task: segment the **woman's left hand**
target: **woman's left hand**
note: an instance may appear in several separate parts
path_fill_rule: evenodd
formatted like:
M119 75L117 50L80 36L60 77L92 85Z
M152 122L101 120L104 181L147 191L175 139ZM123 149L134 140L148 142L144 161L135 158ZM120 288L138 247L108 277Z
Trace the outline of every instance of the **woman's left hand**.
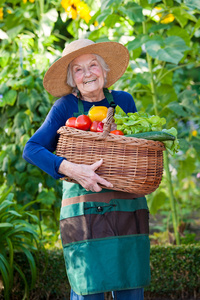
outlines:
M112 188L113 186L112 184L98 175L95 171L102 165L104 159L100 159L100 160L96 162L91 165L79 164L72 163L66 160L63 160L59 168L59 173L63 174L75 180L81 185L88 191L90 190L93 192L100 192L102 189L100 185L102 185L108 188Z

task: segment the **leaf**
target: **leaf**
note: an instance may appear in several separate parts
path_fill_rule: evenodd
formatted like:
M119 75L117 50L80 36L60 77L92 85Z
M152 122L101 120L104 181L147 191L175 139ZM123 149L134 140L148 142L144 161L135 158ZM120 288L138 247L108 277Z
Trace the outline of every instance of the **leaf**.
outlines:
M121 116L126 116L126 114L121 108L118 104L115 108L115 113L120 115Z
M174 101L174 102L169 103L167 106L169 109L173 111L176 115L186 117L188 116L188 113L184 110L183 106L182 106L177 102Z
M9 89L6 83L2 83L0 86L0 93L1 95L6 93Z
M128 42L127 47L129 51L136 49L140 47L149 40L149 37L146 35L141 35L137 36L133 41Z
M106 20L109 15L111 15L112 12L111 9L107 9L103 11L97 18L98 19L96 19L99 24L100 24Z
M161 37L157 36L150 41L145 42L145 48L149 55L156 59L163 61L170 62L176 64L181 60L184 55L181 53L185 51L185 50L189 50L190 48L186 46L185 41L181 38L177 36L171 36L167 37L164 41Z
M14 90L10 90L4 94L2 99L1 97L0 100L0 107L2 107L6 105L14 106L12 105L14 105L17 98L17 92Z
M190 36L190 38L192 38L196 31L199 32L197 31L200 27L200 18L195 25L192 32Z
M149 41L145 43L145 48L147 52L151 57L156 58L158 57L158 52L161 48L161 46L165 46L164 45L162 40L158 41L160 40L151 40L153 41Z
M119 0L101 0L101 11L103 11L107 9L112 5L121 3L123 1Z
M0 228L6 228L13 227L13 225L9 223L0 223Z
M176 20L177 22L178 20L178 22L182 28L186 26L185 25L188 23L188 19L185 15L184 17L183 10L181 7L176 7L172 9L172 12Z
M128 2L125 6L121 6L119 9L119 11L120 11L131 20L135 22L142 22L144 21L144 17L142 11L142 7L137 4L133 2Z
M28 299L29 298L28 296L29 292L27 291L29 291L29 287L25 276L20 267L21 266L17 266L19 265L15 262L14 267L20 275L24 282L25 286L25 291L24 296L22 300Z
M187 156L184 160L179 162L178 173L178 178L179 180L183 180L183 179L188 177L189 176L195 171L196 167L196 158L191 156Z
M194 101L195 101L197 97L195 93L193 92L195 91L189 90L184 90L183 92L179 94L178 99L180 103L188 112L199 113L200 109L199 107L194 105Z
M105 25L111 28L118 22L120 22L120 16L115 14L111 14L113 15L109 15L105 21Z
M186 139L180 138L179 139L179 143L181 151L185 152L190 148L190 144Z
M170 25L168 24L160 24L162 23L154 25L149 29L150 34L151 33L155 33L154 32L166 29L169 29L170 27Z
M184 40L185 44L189 46L190 44L190 36L186 29L184 29L178 26L174 26L170 28L167 32L168 36L173 36L175 35L179 37Z
M23 254L24 252L28 260L30 266L32 279L31 283L31 287L32 289L36 281L36 277L37 271L35 261L33 256L29 250L24 247L21 246L21 248L23 252Z
M40 101L41 103L41 97L37 91L38 90L33 89L30 91L29 100L27 102L27 107L31 110L29 111L34 112L36 107L39 103Z
M20 171L20 173L25 171L26 163L23 159L20 159L16 162L15 167L16 168L19 173Z
M8 39L8 36L6 32L1 29L0 30L0 38L1 40L6 39Z
M40 24L41 27L44 35L45 36L47 37L51 35L51 32L56 21L57 21L58 15L58 11L57 13L56 9L53 9L49 10L46 14L45 13L42 17Z
M34 80L33 76L30 75L26 77L19 80L20 81L15 81L14 86L13 84L13 88L18 89L22 87L26 87L31 88L34 86Z
M28 96L27 93L20 91L18 94L18 104L21 106L25 106L28 100Z
M168 72L169 70L165 68L162 70L162 73L161 80L158 76L158 82L160 83L164 83L162 84L168 85L172 87L173 77L173 72Z
M185 1L185 6L186 4L189 8L194 9L200 10L200 4L199 0L185 0L184 3Z
M3 282L5 291L4 292L5 300L9 300L10 299L9 295L10 285L10 279L9 281L10 274L12 271L8 262L6 258L0 253L0 268L1 274L3 278Z
M44 190L40 193L39 194L37 198L37 202L38 201L46 205L53 205L51 204L55 203L56 199L55 195L52 191Z
M156 214L159 209L164 205L167 199L166 193L162 191L156 192L156 193L152 195L151 199L148 202L149 209L151 214Z
M178 64L181 59L182 59L184 55L179 51L174 48L168 47L163 48L165 49L159 49L157 55L158 56L154 58L157 58L159 60L169 62L176 64Z
M157 0L148 0L148 3L151 4L157 3L161 1Z
M185 41L179 36L170 36L165 39L165 43L167 46L168 47L173 48L181 52L183 52L190 49L187 45L186 47Z
M0 64L2 68L4 68L9 64L10 56L8 52L2 51L0 54Z
M191 144L195 149L199 157L200 157L200 139L196 138L197 137L192 137Z
M130 63L130 65L131 69L135 71L135 73L138 73L137 69L139 68L140 69L140 73L142 73L146 71L148 71L148 65L146 60L138 58L139 59L134 60L136 61L131 60Z
M139 72L136 76L136 80L140 83L144 85L146 85L150 84L151 80L151 76L150 73L146 72L145 72L141 74Z
M200 28L200 18L195 25L194 28L196 30Z
M8 35L10 39L14 39L24 28L25 24L21 24L17 26L15 26L12 28L8 30L7 31L7 35Z
M15 115L13 124L13 128L20 128L22 125L24 121L24 119L28 116L24 113L23 109L22 111L20 111Z

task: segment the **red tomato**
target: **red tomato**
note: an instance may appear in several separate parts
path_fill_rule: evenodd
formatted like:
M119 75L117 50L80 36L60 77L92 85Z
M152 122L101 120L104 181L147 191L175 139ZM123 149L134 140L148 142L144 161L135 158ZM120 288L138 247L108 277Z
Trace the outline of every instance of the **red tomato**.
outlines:
M114 130L110 132L111 134L120 135L124 135L124 133L120 130Z
M81 115L77 117L75 123L76 128L78 129L85 130L89 130L90 127L92 122L90 118L86 115Z
M65 125L68 127L71 127L76 128L75 124L76 118L77 117L71 117L66 121Z
M98 124L97 128L97 132L103 132L103 129L104 123L100 121Z
M99 123L99 121L93 121L90 127L90 131L95 132L97 132L97 127Z

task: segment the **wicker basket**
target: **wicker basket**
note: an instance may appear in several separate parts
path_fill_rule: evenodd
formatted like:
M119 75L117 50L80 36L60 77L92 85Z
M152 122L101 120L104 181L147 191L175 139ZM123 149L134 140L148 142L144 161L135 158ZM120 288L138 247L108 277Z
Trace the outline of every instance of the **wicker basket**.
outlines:
M85 164L90 165L102 158L103 159L103 163L96 172L99 175L113 184L113 190L115 190L133 193L137 196L140 196L149 194L156 190L161 182L163 170L163 152L165 148L161 142L116 135L109 133L111 125L113 121L113 109L109 107L107 117L103 133L90 132L64 126L59 129L58 132L60 134L57 146L56 154L59 156L66 157L68 161L79 164ZM72 182L77 182L67 177L63 179Z

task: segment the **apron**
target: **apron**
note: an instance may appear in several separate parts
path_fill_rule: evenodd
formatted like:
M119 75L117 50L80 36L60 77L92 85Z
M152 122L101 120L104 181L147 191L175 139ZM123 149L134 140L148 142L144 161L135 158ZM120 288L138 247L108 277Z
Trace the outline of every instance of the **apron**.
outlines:
M62 244L67 274L71 288L79 295L85 295L103 292L123 290L144 287L150 284L150 261L149 263L150 252L148 210L147 203L145 197L134 198L134 194L104 189L98 193L87 191L80 185L63 181L63 191L62 204L60 216L60 227ZM109 100L107 97L107 91L105 95L109 103L114 103L112 96L109 92ZM81 115L84 110L80 103L83 110L79 111Z

